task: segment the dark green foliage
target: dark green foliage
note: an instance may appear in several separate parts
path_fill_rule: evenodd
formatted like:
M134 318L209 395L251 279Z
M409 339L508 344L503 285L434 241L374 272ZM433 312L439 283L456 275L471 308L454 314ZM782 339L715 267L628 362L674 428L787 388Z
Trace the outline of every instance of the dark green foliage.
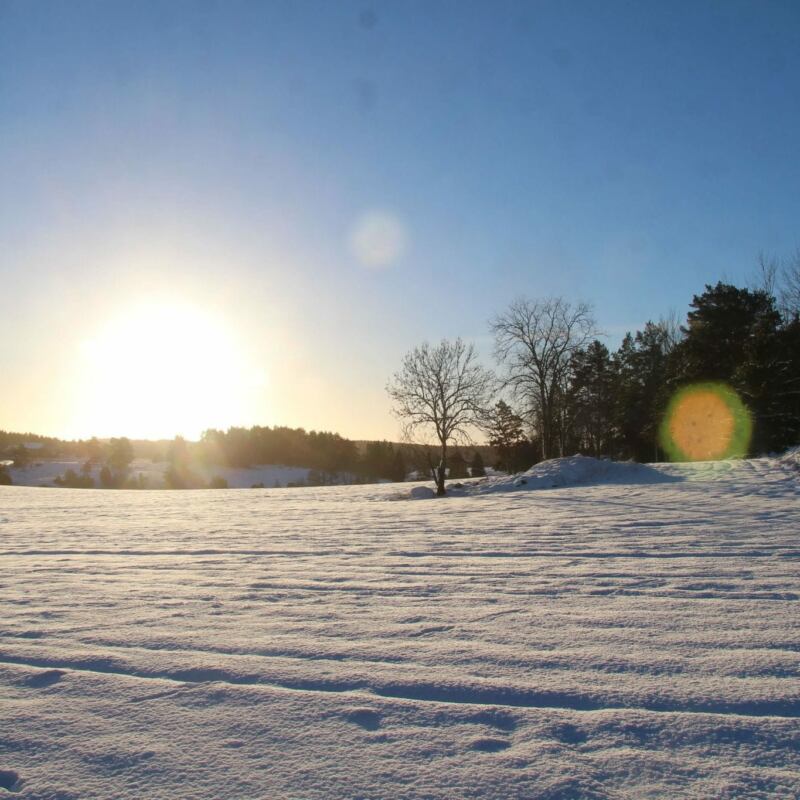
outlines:
M451 479L462 479L468 477L467 470L467 465L466 461L459 451L448 457L448 466L449 470L448 477Z
M399 450L395 451L394 445L386 441L372 441L366 443L358 470L365 480L372 481L380 479L395 480L403 480L405 476L405 466L399 462L398 457L402 462L402 455ZM398 478L398 473L402 471L402 476Z
M218 476L214 476L209 483L209 489L228 489L228 481L224 477Z
M337 434L279 427L275 428L256 426L250 429L240 428L230 428L225 432L213 429L204 432L199 443L191 447L192 455L202 463L219 464L236 467L248 467L259 464L273 464L313 468L327 472L355 472L359 462L359 455L355 442L345 439Z
M168 449L168 460L175 465L186 464L190 460L209 465L218 464L237 467L248 467L259 464L274 464L309 468L315 471L313 477L315 485L325 485L353 478L368 481L386 480L403 481L407 475L406 457L400 447L386 441L366 441L361 454L356 443L337 434L282 427L268 427L256 426L249 429L231 427L228 431L206 430L197 444L192 445L181 440L171 443Z
M612 389L612 400L614 437L609 443L609 449L614 455L644 461L658 460L661 456L658 443L659 427L671 393L671 354L675 346L672 334L666 323L647 322L643 331L637 331L635 335L627 334L620 348L613 356L612 365L613 384Z
M420 480L434 479L437 454L433 448L422 446L414 446L410 452L411 471L416 472L415 479Z
M573 354L570 365L571 383L568 392L567 403L570 413L565 417L568 437L574 438L579 450L598 456L609 453L615 437L614 415L615 407L616 378L608 348L596 339L584 350L578 350Z
M596 456L604 454L644 461L659 460L666 457L659 444L659 431L671 398L684 386L719 381L736 392L751 414L754 428L749 454L781 450L800 442L800 322L784 300L780 307L771 291L740 288L719 282L693 298L684 328L670 321L648 322L641 331L626 335L619 349L612 355L598 340L572 352L569 371L560 388L558 413L553 415L561 453L579 452ZM521 442L522 420L499 403L490 422L490 443L498 449L498 465L512 472L516 467L509 458L514 438Z
M0 465L0 485L12 485L13 481L5 465Z
M485 477L486 473L483 459L480 452L476 451L472 459L470 466L470 473L472 477Z
M500 400L493 409L487 422L489 443L497 452L497 464L498 468L509 473L517 472L529 468L536 460L530 444L524 432L524 423L522 417L511 409L508 404Z
M708 380L730 381L739 369L756 355L759 339L769 338L778 328L780 319L772 297L763 291L742 289L721 282L714 286L707 285L704 294L694 296L684 332L685 337L679 349L676 365L676 377L683 381Z
M686 336L674 354L672 379L675 386L706 380L718 380L730 385L739 395L751 412L753 419L753 438L750 451L754 453L782 449L797 442L798 429L797 412L797 399L800 382L798 367L796 321L784 321L776 307L776 299L764 290L741 289L728 284L718 283L693 299L684 332Z

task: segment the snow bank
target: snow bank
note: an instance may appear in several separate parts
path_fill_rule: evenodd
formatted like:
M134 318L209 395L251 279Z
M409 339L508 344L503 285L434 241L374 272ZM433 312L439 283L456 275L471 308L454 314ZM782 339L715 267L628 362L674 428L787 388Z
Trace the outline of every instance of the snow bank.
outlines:
M789 468L795 470L800 471L800 445L787 451L784 455L779 458L779 463L786 468Z
M668 474L654 466L630 462L619 462L578 455L558 458L541 462L525 472L514 475L483 479L466 485L461 491L470 494L477 494L574 486L585 484L648 484L673 481L678 477Z

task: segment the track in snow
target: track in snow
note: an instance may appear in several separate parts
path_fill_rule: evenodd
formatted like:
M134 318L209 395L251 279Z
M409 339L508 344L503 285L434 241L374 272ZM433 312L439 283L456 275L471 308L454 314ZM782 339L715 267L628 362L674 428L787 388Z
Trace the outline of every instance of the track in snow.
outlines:
M0 703L0 769L18 776L0 791L26 798L156 797L419 798L790 797L800 781L800 509L796 471L773 459L748 462L647 468L659 475L597 478L607 482L532 491L524 487L432 501L388 502L397 486L203 492L98 492L0 487L0 679L5 687Z

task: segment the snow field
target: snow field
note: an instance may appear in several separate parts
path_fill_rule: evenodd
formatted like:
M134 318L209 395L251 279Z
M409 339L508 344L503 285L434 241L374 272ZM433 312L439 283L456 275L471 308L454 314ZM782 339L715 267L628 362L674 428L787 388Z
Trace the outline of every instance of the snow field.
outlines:
M126 492L0 487L0 797L70 800L74 798L517 798L793 798L800 784L800 510L796 464L789 458L651 467L571 459L538 465L523 484L502 477L466 484L461 496L399 503L397 485L268 491Z

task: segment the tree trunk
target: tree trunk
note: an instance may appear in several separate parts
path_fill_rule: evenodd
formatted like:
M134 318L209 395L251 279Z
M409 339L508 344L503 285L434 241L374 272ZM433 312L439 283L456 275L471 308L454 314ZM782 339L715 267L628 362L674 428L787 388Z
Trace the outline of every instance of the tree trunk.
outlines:
M445 482L447 459L447 448L446 443L443 443L441 450L441 460L436 472L436 490L437 496L441 496L445 495Z

